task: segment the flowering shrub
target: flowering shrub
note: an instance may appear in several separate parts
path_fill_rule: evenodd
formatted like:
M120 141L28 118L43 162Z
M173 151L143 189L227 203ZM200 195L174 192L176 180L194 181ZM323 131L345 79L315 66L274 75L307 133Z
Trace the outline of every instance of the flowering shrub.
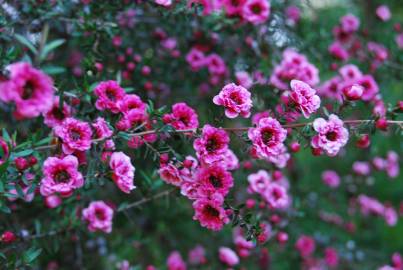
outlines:
M401 163L403 124L402 72L403 68L403 10L400 1L291 1L269 0L131 0L108 1L82 0L78 1L4 1L0 3L0 116L0 262L3 269L170 269L403 269L403 213Z

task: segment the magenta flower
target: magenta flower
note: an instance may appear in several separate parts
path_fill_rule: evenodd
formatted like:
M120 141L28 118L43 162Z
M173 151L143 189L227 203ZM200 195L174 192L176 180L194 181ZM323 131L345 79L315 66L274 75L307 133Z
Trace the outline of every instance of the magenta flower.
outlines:
M188 260L190 264L194 265L198 265L203 264L207 261L205 255L205 250L202 245L198 245L189 251L188 256Z
M230 221L225 210L222 205L223 203L223 197L218 194L214 194L216 195L211 198L199 198L193 203L193 207L195 211L194 220L198 220L202 226L215 231L221 230L224 224L226 224Z
M370 101L373 100L373 99L379 91L379 89L378 85L374 79L372 75L365 75L358 79L356 83L359 85L361 85L363 88L362 100L366 101Z
M0 100L1 100L7 103L14 102L17 110L14 113L15 117L19 119L38 117L40 114L48 112L52 106L54 98L53 80L41 71L24 62L20 62L9 65L7 69L9 73L7 81L0 82Z
M112 80L106 81L100 83L95 87L94 92L98 98L95 105L97 109L101 111L105 110L109 110L113 113L117 113L121 110L119 110L118 102L122 100L125 96L125 92L123 88L121 88L117 82Z
M198 116L194 109L189 106L186 103L182 102L181 103L177 103L172 106L172 113L163 115L163 120L165 124L169 124L177 130L181 130L192 129L197 128L199 125Z
M227 247L220 247L219 250L219 257L220 261L227 265L227 266L232 267L236 265L240 262L239 258L236 253L231 249Z
M224 61L218 54L212 53L206 58L206 62L209 72L214 75L222 75L226 73L227 69L226 65Z
M181 186L181 185L183 181L182 177L181 177L179 169L174 165L170 163L165 163L167 164L161 164L161 168L160 166L159 172L161 179L165 181L166 183L171 184L175 186Z
M196 152L198 158L203 162L209 164L222 159L222 156L227 152L228 148L229 140L230 140L228 134L224 130L217 128L211 126L207 124L203 128L201 137L195 140L193 146Z
M75 156L69 155L63 158L52 157L48 157L45 161L43 165L43 177L41 181L40 188L40 192L42 196L49 196L55 193L59 193L61 196L66 197L71 195L75 189L82 187L84 184L84 179L82 175L78 170L78 160Z
M315 241L312 237L303 235L299 237L295 245L295 247L299 252L302 258L303 257L308 257L314 252L315 248Z
M251 95L249 91L243 87L232 83L224 86L220 93L213 98L214 104L224 106L225 108L225 115L229 118L236 118L239 114L243 117L247 118L251 115L250 110L252 108L252 104Z
M200 193L210 197L211 194L218 193L224 197L228 194L229 190L233 187L233 179L232 174L228 172L220 165L217 163L207 167L202 167L197 171L196 176L197 182L199 185L199 189Z
M281 209L286 207L289 203L289 198L287 192L287 190L282 186L276 183L270 183L272 184L268 185L262 196L266 201L271 208L277 209Z
M54 127L54 131L56 135L61 139L63 143L62 147L65 154L71 154L75 151L85 151L91 148L91 140L92 132L89 124L78 120L73 118L66 118L61 125Z
M134 110L142 113L145 114L146 108L146 104L142 101L140 97L134 94L130 94L126 95L116 103L119 111L125 115Z
M242 18L251 23L257 25L257 24L261 24L267 21L270 15L270 4L269 0L247 0L245 4L243 5L242 14Z
M59 98L60 97L56 97L53 102L52 106L47 112L43 113L44 119L44 123L48 126L52 128L58 125L61 125L64 120L72 115L72 108L65 102L63 102L63 106L62 110L59 106L60 105Z
M258 124L256 128L250 128L248 132L248 136L251 141L253 145L253 149L257 156L262 159L268 159L271 157L276 156L282 153L284 147L283 142L286 140L287 132L276 119L269 117L260 119Z
M0 165L4 164L8 158L9 156L9 147L6 141L1 137L0 138Z
M109 234L112 230L113 209L104 202L102 201L95 201L90 203L88 207L82 210L82 214L83 220L87 222L89 231L94 232L98 230Z
M360 25L360 23L359 19L355 16L351 14L347 14L340 19L341 29L346 33L352 33L357 31Z
M386 5L381 5L377 7L376 12L376 16L382 21L386 21L390 20L391 16L391 12L388 6Z
M109 165L113 172L112 178L120 190L126 193L130 193L130 191L136 188L133 183L135 170L134 166L131 163L130 157L126 155L122 152L114 152L111 156L110 160Z
M247 0L223 0L222 2L223 8L224 8L226 13L228 16L232 16L241 15L241 14L243 7Z
M199 50L196 48L192 48L188 54L186 56L186 60L190 66L191 66L192 70L196 71L203 67L207 64L207 60L206 57L203 52Z
M297 107L301 111L305 118L309 118L309 116L317 110L320 106L321 101L318 95L316 95L316 91L303 81L296 80L292 80L290 84L292 90L290 96L291 104Z
M349 137L349 133L347 129L343 125L343 121L338 118L338 116L331 114L328 121L322 118L318 118L314 120L313 125L314 129L318 134L313 137L311 143L311 147L321 149L326 152L327 156L333 156L337 155L340 149L345 146L347 142Z

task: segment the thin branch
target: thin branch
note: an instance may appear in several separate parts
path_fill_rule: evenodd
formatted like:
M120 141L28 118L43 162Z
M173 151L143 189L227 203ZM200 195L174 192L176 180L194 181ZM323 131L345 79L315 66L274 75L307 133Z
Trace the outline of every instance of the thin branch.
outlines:
M116 212L121 212L127 210L131 208L138 207L150 201L163 197L167 196L172 193L177 189L173 188L171 189L169 189L156 194L150 197L146 197L138 201L128 204L125 206L117 210Z

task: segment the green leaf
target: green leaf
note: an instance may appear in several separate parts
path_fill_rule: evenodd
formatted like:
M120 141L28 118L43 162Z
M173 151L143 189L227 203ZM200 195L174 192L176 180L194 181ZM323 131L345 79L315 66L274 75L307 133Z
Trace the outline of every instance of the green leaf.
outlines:
M49 43L45 45L41 53L40 58L41 60L45 60L49 53L66 42L65 41L64 39L56 39L58 40L54 40Z
M22 45L26 46L29 50L36 55L38 53L36 48L34 46L28 39L21 35L17 34L15 34L15 39L21 43Z
M11 144L12 141L10 136L6 129L3 129L2 132L2 136L5 141L10 144Z
M29 155L33 153L33 150L32 149L28 149L26 150L25 150L15 153L12 154L13 158L18 157L24 157Z
M42 69L44 72L50 75L54 75L64 73L66 72L66 69L63 67L58 66L54 66L48 65L50 66L44 66Z
M23 261L28 264L32 263L41 253L42 251L42 249L40 249L30 248L29 250L24 253L23 257Z

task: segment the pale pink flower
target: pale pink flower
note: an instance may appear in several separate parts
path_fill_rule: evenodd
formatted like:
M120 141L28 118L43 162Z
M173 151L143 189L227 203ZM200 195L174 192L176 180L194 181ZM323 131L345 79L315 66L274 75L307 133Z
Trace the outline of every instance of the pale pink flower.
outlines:
M207 60L206 57L203 52L199 50L196 48L192 48L188 54L186 56L186 60L190 66L191 66L192 70L196 71L203 67L207 64Z
M331 114L328 121L322 118L318 118L314 120L313 125L314 129L318 134L313 137L311 143L311 147L321 149L326 152L327 155L332 156L337 155L340 149L345 146L347 142L349 137L349 133L347 129L343 126L343 121L338 118L338 116Z
M247 89L248 89L253 86L253 80L251 76L250 76L248 72L244 71L237 71L235 74L237 84L241 85L242 86Z
M352 33L357 31L360 25L360 23L359 19L355 16L351 14L347 14L340 19L341 29L346 33Z
M258 157L263 159L267 159L271 157L276 156L282 153L284 149L284 144L282 143L286 140L287 132L276 119L269 117L260 119L260 120L256 128L250 128L248 132L248 136L251 141L253 145L253 149Z
M389 151L387 154L385 168L386 172L390 178L395 178L399 175L400 169L399 161L399 157L397 153L393 151Z
M227 265L227 266L232 267L239 264L240 261L239 258L235 252L231 249L227 247L220 247L219 250L219 257L220 261Z
M9 65L6 69L10 72L9 73L7 80L0 83L0 100L1 100L7 103L14 102L17 110L14 113L15 117L19 119L38 117L40 114L48 112L52 106L54 98L53 80L41 71L24 62L20 62Z
M92 125L95 130L95 132L96 138L101 139L105 139L110 137L113 135L113 131L110 128L108 124L103 117L98 117L94 123Z
M391 16L391 12L388 6L386 5L379 5L376 10L376 14L379 19L383 21L387 21L390 20Z
M71 154L75 151L85 151L91 148L91 142L92 132L89 124L78 120L73 118L66 118L61 125L54 127L54 132L63 142L62 146L64 154Z
M126 155L122 152L114 152L111 156L110 160L109 165L113 172L112 178L120 190L126 193L130 193L130 191L136 188L133 183L134 178L135 168L131 163L130 157Z
M210 73L214 75L222 75L226 73L227 69L226 65L224 61L218 54L212 53L206 59L206 64Z
M185 270L187 269L186 264L182 258L181 254L177 251L172 251L174 252L171 252L167 260L167 266L168 270Z
M168 7L172 5L172 0L155 0L155 3L159 5L161 5L165 7Z
M292 90L290 96L291 104L297 107L301 111L305 118L309 118L309 116L317 110L320 106L321 101L318 95L316 95L316 91L303 81L296 80L292 80L290 84Z
M206 263L205 253L205 249L200 245L198 245L189 251L188 256L188 260L190 264L195 265L200 265Z
M301 11L300 10L297 6L293 5L291 5L286 8L285 12L287 20L291 25L295 25L300 19L301 15Z
M45 161L43 165L43 177L41 181L40 188L40 192L42 196L48 196L57 193L64 197L69 196L73 193L74 190L79 188L84 185L84 179L82 175L78 170L79 165L78 160L75 156L69 155L63 158L52 157L48 157Z
M270 184L272 180L270 175L264 170L260 170L256 173L252 174L249 175L247 179L249 184L248 190L249 192L253 192L261 194L263 194Z
M159 174L162 180L164 180L166 183L171 184L175 186L181 186L181 185L183 181L182 177L181 177L179 169L174 165L170 163L165 163L167 164L161 164L161 166L159 170Z
M385 209L383 215L384 218L386 223L390 226L395 226L398 220L398 216L396 210L394 208L390 207L385 207Z
M224 106L225 108L225 115L229 118L235 118L240 114L242 117L247 118L251 115L250 110L252 107L251 93L247 89L242 86L239 86L233 83L224 86L218 95L216 95L213 99L214 104Z
M94 232L98 230L102 231L109 234L112 230L113 209L104 202L102 201L95 201L90 203L88 207L82 210L82 214L83 220L87 222L89 231Z
M370 174L371 170L369 162L361 161L355 161L353 164L353 170L357 175L366 176Z
M281 209L286 207L289 203L289 198L286 189L282 186L276 183L270 183L267 187L265 191L263 192L262 197L264 198L271 208L277 209L279 208Z

